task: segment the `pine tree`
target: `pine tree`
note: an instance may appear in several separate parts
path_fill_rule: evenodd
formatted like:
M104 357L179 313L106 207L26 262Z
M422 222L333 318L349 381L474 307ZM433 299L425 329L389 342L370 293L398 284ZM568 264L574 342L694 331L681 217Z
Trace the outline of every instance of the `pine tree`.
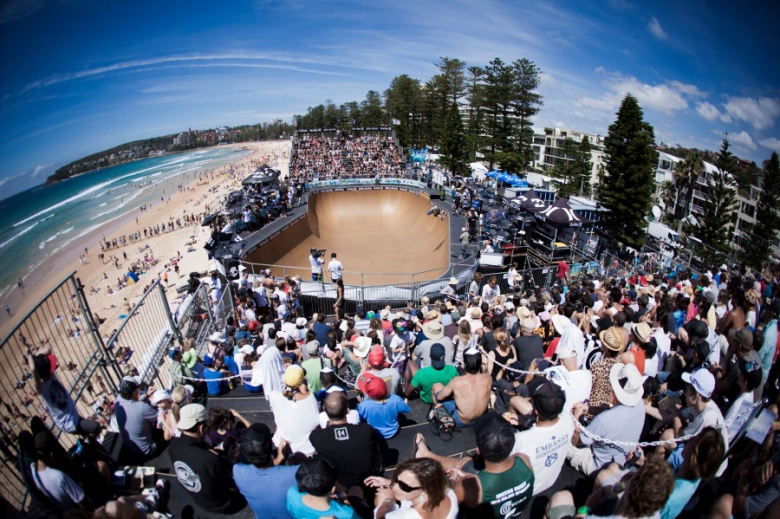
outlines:
M762 262L768 259L771 250L770 246L774 242L776 233L780 228L780 187L780 161L777 152L773 152L769 159L764 162L764 180L756 212L756 223L752 231L752 235L748 241L748 253L746 260L751 266L760 267Z
M465 147L466 143L462 121L457 102L453 102L450 107L445 123L444 132L441 149L443 155L442 162L450 171L458 175L463 175L467 174L469 170L466 161L466 152Z
M616 120L609 128L605 141L606 166L603 180L597 191L597 199L610 213L602 224L606 231L628 245L639 247L644 243L646 226L644 218L650 210L654 188L654 169L657 163L653 127L643 120L643 112L635 97L629 94L622 101Z
M708 252L705 261L712 264L721 262L721 254L730 251L730 232L729 227L733 225L736 215L737 185L731 173L734 169L735 162L729 150L728 140L724 139L716 160L716 170L710 174L707 183L707 192L702 206L703 214L701 219L698 238L705 244L714 250Z
M541 82L541 70L530 60L523 58L512 63L514 69L515 83L515 100L513 104L518 123L515 138L515 150L519 155L524 167L533 160L534 154L532 145L533 139L532 117L538 114L543 104L542 95L537 90Z
M579 196L590 196L592 190L591 179L593 166L591 159L591 145L588 137L584 136L579 146L576 161L576 172L579 184Z

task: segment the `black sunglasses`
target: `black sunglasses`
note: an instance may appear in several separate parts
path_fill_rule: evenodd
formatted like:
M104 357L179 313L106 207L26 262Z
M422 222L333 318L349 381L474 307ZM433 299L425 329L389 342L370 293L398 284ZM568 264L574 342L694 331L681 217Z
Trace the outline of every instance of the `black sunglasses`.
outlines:
M413 487L402 481L398 480L395 481L397 482L395 482L402 491L408 493L421 489L421 487Z

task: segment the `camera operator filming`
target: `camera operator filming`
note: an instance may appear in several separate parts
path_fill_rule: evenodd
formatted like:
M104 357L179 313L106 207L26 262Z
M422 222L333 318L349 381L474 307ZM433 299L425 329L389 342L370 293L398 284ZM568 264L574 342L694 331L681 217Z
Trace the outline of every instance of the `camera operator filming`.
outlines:
M319 250L315 248L311 248L310 253L309 260L311 265L312 275L312 281L322 281L323 278L322 273L322 267L324 263L324 259L323 257L326 250L325 249Z

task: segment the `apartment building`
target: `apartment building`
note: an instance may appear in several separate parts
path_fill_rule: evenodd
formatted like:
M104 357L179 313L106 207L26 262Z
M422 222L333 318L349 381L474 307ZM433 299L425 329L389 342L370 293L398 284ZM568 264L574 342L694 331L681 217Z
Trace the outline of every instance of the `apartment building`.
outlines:
M552 170L555 165L563 161L573 160L567 157L565 151L567 140L572 140L577 147L587 136L591 149L591 160L592 168L590 181L592 185L598 184L598 171L605 161L604 150L604 136L574 130L559 128L545 128L545 134L534 134L533 141L534 158L532 166L546 170Z

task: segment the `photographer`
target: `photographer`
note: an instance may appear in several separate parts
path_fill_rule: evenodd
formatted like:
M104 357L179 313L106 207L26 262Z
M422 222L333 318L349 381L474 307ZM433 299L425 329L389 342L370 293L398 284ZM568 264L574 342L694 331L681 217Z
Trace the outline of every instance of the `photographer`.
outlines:
M324 262L323 255L324 257L325 249L319 250L315 248L311 248L310 253L309 260L311 265L312 275L312 281L317 282L323 280L322 273L322 269Z

